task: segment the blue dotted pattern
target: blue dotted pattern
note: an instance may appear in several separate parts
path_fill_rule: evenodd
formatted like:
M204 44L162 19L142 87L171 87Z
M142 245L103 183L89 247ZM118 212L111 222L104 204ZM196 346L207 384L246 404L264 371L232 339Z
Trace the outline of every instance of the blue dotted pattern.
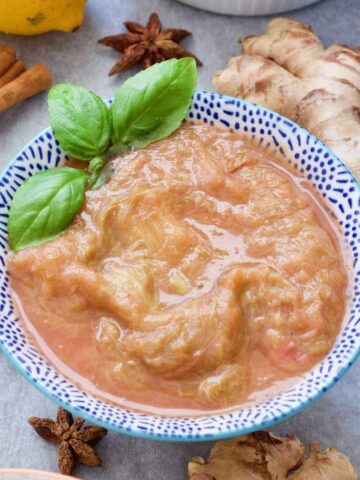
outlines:
M299 411L333 386L355 360L360 351L360 296L359 245L360 191L359 186L344 166L320 141L298 126L275 113L251 103L209 92L197 91L189 112L189 119L200 120L211 125L221 125L243 134L270 152L281 155L287 163L302 174L318 191L342 228L352 259L355 275L352 303L346 316L344 330L330 354L295 386L276 397L252 406L238 407L235 411L192 418L164 417L131 411L111 405L82 391L59 374L42 356L24 333L14 312L9 287L8 274L6 270L8 208L14 193L24 180L36 172L58 164L64 155L49 128L26 146L6 169L0 181L0 346L10 361L30 382L55 402L96 424L130 435L166 440L195 441L229 437L269 426Z

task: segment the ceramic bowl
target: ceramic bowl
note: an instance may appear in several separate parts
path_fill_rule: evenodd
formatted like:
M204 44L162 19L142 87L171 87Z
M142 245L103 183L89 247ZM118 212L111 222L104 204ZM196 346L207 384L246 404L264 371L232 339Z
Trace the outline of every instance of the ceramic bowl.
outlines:
M0 180L0 344L5 355L27 380L52 400L85 419L115 431L135 436L174 441L193 441L225 438L267 427L292 415L309 405L337 382L360 354L360 266L359 257L360 187L346 168L319 140L297 125L275 113L251 103L209 92L199 91L195 94L189 113L189 119L201 120L211 125L219 125L240 132L269 151L281 155L290 166L306 178L315 188L335 217L347 243L354 268L355 278L350 307L344 321L344 327L331 353L318 365L302 377L296 385L280 394L251 406L237 407L228 413L217 413L193 417L164 417L158 414L142 413L114 406L83 391L59 374L27 338L13 309L6 266L7 247L7 222L9 205L15 191L25 179L36 172L58 165L64 155L50 129L44 131L23 148L15 159L9 164Z
M180 0L181 2L201 9L223 14L249 16L277 14L282 13L310 5L319 1L320 0Z
M47 472L31 470L17 469L0 469L0 480L71 480L69 479L77 480L73 477L63 476L63 475Z

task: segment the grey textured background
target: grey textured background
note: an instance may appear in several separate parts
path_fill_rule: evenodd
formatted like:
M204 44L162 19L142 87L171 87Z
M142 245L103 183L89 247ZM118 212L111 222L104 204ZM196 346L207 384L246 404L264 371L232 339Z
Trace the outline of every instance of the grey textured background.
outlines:
M16 47L18 54L29 66L41 61L52 68L55 82L76 82L92 89L105 98L111 96L119 84L126 78L127 73L109 79L106 74L117 58L117 53L95 43L101 36L121 32L123 20L130 19L143 21L151 11L157 11L161 16L165 26L183 27L193 32L193 37L185 41L185 45L196 53L203 61L205 66L199 71L199 86L205 88L211 88L211 75L214 70L224 67L229 57L239 52L235 41L240 37L262 30L269 19L264 17L251 18L227 17L199 11L170 0L89 0L84 25L74 34L52 33L36 37L13 37L0 34L0 43L7 42ZM0 467L33 468L56 471L56 449L36 436L25 421L30 415L53 416L56 410L55 406L26 382L1 356L0 365ZM82 478L115 480L184 480L186 476L186 462L191 455L206 454L210 447L209 443L187 444L165 443L132 438L112 433L98 446L104 465L101 469L80 468L75 472ZM357 363L337 386L311 407L277 426L273 430L283 433L288 432L300 435L306 442L317 438L324 445L333 445L347 453L360 471L360 363ZM360 45L360 0L324 0L318 4L290 13L292 17L311 24L327 45L334 42ZM0 115L0 168L4 167L24 144L48 124L45 94L39 96L5 113Z

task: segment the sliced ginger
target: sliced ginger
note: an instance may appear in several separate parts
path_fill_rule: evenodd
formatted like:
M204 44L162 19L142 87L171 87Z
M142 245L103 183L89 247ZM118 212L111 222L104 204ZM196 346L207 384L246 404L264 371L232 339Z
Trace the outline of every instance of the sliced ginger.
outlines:
M195 457L189 462L188 467L189 480L327 480L357 480L357 473L346 456L332 448L328 448L323 452L319 452L316 442L311 445L309 458L303 462L305 447L297 437L290 435L280 437L268 432L260 431L251 434L225 441L217 442L211 451L207 461L200 457Z
M247 37L242 42L243 54L230 59L228 67L214 74L213 82L218 92L243 98L260 104L292 119L320 138L348 167L360 180L360 49L337 45L333 45L326 49L311 28L297 21L286 18L278 18L271 21L265 34Z

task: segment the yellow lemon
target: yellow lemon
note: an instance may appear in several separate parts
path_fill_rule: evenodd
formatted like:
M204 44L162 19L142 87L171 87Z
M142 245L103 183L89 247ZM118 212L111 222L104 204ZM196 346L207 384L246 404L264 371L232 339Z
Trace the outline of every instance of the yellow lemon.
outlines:
M52 30L71 31L79 27L83 21L84 7L87 0L0 0L0 31L11 34L30 35L40 34Z

